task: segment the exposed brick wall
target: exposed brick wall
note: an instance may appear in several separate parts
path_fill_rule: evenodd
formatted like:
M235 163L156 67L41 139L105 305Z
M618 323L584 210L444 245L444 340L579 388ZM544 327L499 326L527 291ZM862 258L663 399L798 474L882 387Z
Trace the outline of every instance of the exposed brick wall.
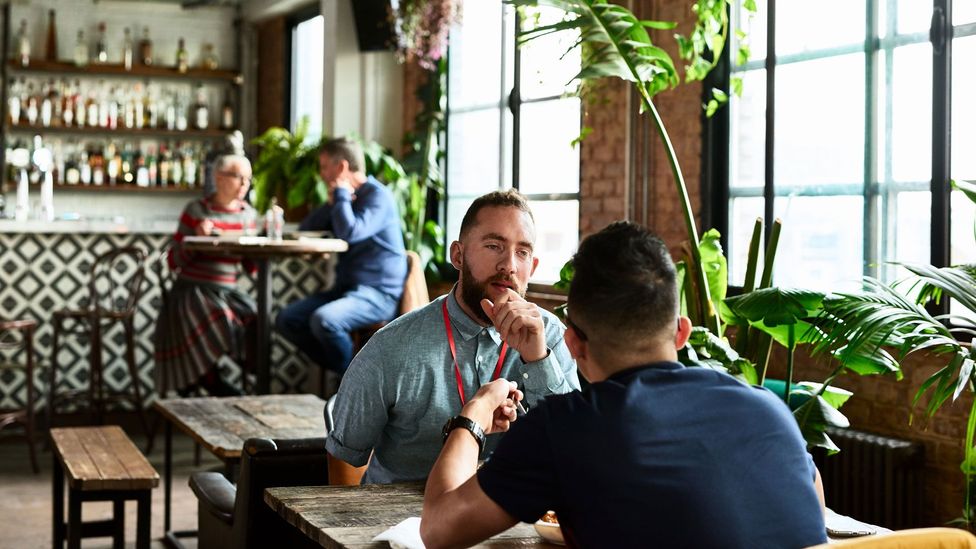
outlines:
M580 227L581 237L600 230L612 221L627 218L627 187L629 156L630 84L619 80L609 80L600 84L600 88L585 102L584 125L593 129L592 133L582 142L580 152L581 171L580 176Z

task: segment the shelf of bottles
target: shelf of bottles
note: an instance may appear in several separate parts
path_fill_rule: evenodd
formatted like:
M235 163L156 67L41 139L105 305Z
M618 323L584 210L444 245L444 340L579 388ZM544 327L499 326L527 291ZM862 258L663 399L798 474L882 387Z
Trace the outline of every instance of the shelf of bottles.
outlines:
M34 184L44 177L31 160L40 147L51 151L54 188L86 191L181 192L202 186L204 162L213 147L236 127L235 92L242 79L239 72L221 69L212 45L204 44L199 66L190 66L188 52L182 37L170 66L154 54L147 26L137 42L126 28L121 51L109 55L104 22L98 25L94 48L90 48L83 31L79 31L70 61L56 59L57 36L53 9L49 14L46 58L33 57L25 20L14 38L13 58L7 62L7 118L3 122L6 135L6 167L4 179L9 185L25 176Z

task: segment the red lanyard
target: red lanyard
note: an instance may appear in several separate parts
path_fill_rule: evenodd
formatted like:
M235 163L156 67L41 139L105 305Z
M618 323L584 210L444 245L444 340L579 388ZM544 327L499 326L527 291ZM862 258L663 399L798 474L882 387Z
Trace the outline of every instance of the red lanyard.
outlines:
M447 304L448 299L446 297L442 303L442 307L446 334L454 363L456 381L458 392L462 406L466 403L463 386L463 380L456 356L456 348L450 321ZM493 374L492 381L499 378L508 347L507 343L503 342L498 360Z

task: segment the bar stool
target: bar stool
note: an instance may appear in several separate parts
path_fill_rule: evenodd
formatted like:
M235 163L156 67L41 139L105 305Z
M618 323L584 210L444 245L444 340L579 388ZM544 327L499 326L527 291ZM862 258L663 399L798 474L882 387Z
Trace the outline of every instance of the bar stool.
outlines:
M48 405L48 426L52 426L59 402L70 398L72 402L82 399L86 400L97 424L103 423L106 401L128 401L134 406L146 433L150 433L135 360L134 319L137 304L143 290L146 253L132 246L112 250L96 258L92 266L87 303L78 309L61 309L52 314L53 332L51 366ZM65 334L87 337L89 341L89 385L87 389L57 392L57 372L60 366L59 357L60 340ZM104 385L104 366L102 360L102 338L117 323L122 323L125 340L125 357L131 381L131 393L108 391Z
M24 435L27 440L32 468L35 474L40 473L36 456L34 433L34 409L35 401L33 372L34 364L33 336L37 325L36 321L27 319L17 320L0 320L0 351L13 351L24 349L26 357L26 364L7 362L0 356L0 369L23 369L25 373L25 380L27 395L24 409L0 413L0 431L8 425L21 424L24 429Z

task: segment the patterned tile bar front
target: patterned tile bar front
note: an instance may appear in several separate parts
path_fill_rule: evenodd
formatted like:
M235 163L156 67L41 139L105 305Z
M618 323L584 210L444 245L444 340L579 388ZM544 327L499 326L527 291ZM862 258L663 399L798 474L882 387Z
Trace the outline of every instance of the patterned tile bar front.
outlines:
M35 369L35 386L38 390L40 407L45 405L52 339L51 313L65 307L78 307L87 295L88 272L96 256L116 247L135 246L145 250L150 259L146 269L146 283L136 317L136 358L139 368L139 379L145 394L155 395L153 376L153 333L161 301L159 281L151 263L154 256L171 239L169 234L126 234L70 233L0 233L0 318L31 318L38 321L39 327L35 337L35 349L40 367ZM328 260L287 259L273 264L274 315L284 305L325 288L331 283L334 259ZM272 392L299 392L312 365L287 342L275 334L272 338ZM66 388L85 388L88 382L88 342L76 337L67 337L62 345L59 384ZM117 326L104 337L105 382L114 389L125 390L131 381L124 363L124 341L121 326ZM21 369L0 369L0 409L19 407L26 401L25 375ZM20 350L18 355L0 356L0 362L22 362L24 358ZM241 279L242 290L253 291L253 281L246 276ZM235 378L238 372L234 368L231 374Z

